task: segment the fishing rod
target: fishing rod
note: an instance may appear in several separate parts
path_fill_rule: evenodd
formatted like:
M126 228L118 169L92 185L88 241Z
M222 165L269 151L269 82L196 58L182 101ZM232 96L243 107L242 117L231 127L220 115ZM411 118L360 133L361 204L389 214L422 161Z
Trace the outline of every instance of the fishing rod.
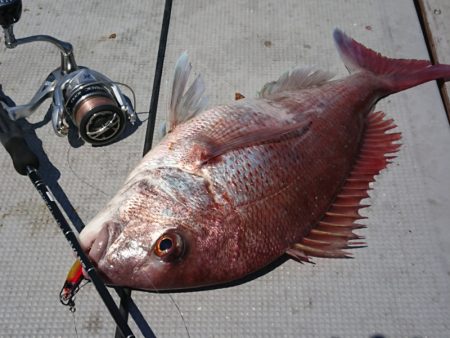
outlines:
M15 121L28 117L49 97L52 101L49 108L53 129L58 136L67 136L70 130L76 130L81 138L86 142L96 146L102 146L118 141L128 122L134 124L136 116L132 103L122 92L118 84L101 73L76 64L72 44L47 35L37 35L16 39L12 26L19 21L22 13L22 0L0 0L0 24L3 28L5 46L10 50L20 45L36 42L44 42L52 44L60 51L61 65L49 74L28 104L15 105L3 95L3 100L0 99L0 141L10 155L17 173L27 175L43 199L66 238L75 252L117 325L118 329L124 337L134 337L128 325L92 264L82 249L74 233L62 214L50 190L42 179L38 171L40 161L28 146L20 127ZM73 299L68 299L68 305L73 304ZM129 88L134 97L133 89Z
M118 140L128 120L132 125L136 120L136 114L130 101L121 91L118 85L125 85L114 82L102 74L76 64L72 44L44 35L39 35L18 39L14 37L13 26L20 18L22 10L22 0L2 0L0 4L0 24L4 30L6 48L12 49L22 44L38 41L51 43L61 51L61 66L49 74L37 92L28 104L16 106L5 100L0 103L0 140L12 158L15 169L19 174L28 176L40 194L70 244L80 259L80 263L86 271L116 323L116 337L134 337L127 323L129 312L145 337L156 337L131 297L131 289L114 287L120 298L120 309L118 309L102 280L98 275L94 267L82 250L75 235L59 209L50 190L43 181L38 172L39 162L36 156L27 145L21 129L14 121L30 116L46 98L53 98L49 109L54 131L59 136L66 136L75 127L83 140L94 145L106 145ZM151 147L157 107L172 4L172 0L166 0L161 32L152 94L144 150L144 156ZM76 284L64 286L60 294L60 299L63 304L68 305L74 310L74 297L83 278L79 274L81 270L76 263L69 273Z
M124 337L130 338L135 337L126 321L121 314L112 297L87 256L82 249L72 229L64 217L55 201L51 192L41 177L38 171L39 165L39 160L29 147L25 139L20 126L9 118L3 105L0 101L0 141L6 150L10 154L15 170L21 175L27 175L45 203L73 250L76 254L95 287L100 296Z

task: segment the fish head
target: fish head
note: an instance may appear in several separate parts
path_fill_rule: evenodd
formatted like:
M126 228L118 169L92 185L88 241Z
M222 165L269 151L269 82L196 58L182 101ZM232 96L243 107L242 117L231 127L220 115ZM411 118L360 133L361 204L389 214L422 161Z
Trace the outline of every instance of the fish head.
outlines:
M183 289L213 284L221 281L215 272L217 267L217 256L207 249L211 244L211 237L206 234L201 234L182 223L169 225L156 222L135 224L128 224L118 235L117 231L118 227L114 221L108 221L88 253L90 257L105 280L108 284L131 287L135 289L150 290L160 290Z
M223 278L216 273L221 257L215 254L220 248L216 241L221 239L217 229L220 224L222 215L215 210L203 184L198 185L195 178L184 180L177 180L173 189L161 183L151 184L144 180L136 183L112 203L102 212L83 230L81 241L90 258L107 284L130 287L135 289L154 290L184 289L219 283ZM170 172L163 175L166 184L170 180ZM90 233L90 229L100 229Z
M111 220L105 226L94 243L89 253L90 258L94 261L97 268L106 281L114 285L126 286L139 289L167 289L182 284L171 270L177 271L176 267L183 265L183 261L188 246L186 233L175 226L169 226L156 223L146 224L129 224L117 235L117 225Z

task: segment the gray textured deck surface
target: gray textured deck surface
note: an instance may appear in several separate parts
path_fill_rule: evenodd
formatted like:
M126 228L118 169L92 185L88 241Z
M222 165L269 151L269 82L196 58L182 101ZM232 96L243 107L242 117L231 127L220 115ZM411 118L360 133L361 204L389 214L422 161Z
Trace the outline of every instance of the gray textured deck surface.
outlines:
M395 119L403 136L403 147L394 165L380 175L371 194L371 208L365 210L368 228L359 233L367 235L368 248L357 250L353 260L316 259L316 265L303 265L290 260L265 275L235 287L197 292L162 294L134 292L133 297L157 335L165 337L202 337L221 336L367 337L379 334L388 337L449 337L450 299L450 177L450 136L448 124L436 84L429 83L385 99L376 106ZM203 73L211 105L233 101L235 91L251 97L266 82L277 78L284 71L298 65L315 65L344 76L346 71L335 50L331 35L333 27L339 27L364 44L386 55L407 58L429 58L413 3L409 1L237 1L174 1L156 130L164 118L174 63L182 51L188 50L195 71ZM16 174L6 153L0 150L0 167L3 177L0 186L0 337L76 337L75 326L79 337L112 337L115 326L92 286L83 289L77 299L77 311L75 317L59 304L58 294L73 257L68 245L28 179ZM130 84L137 92L139 112L148 109L163 8L163 1L93 1L60 2L25 0L23 17L16 27L16 35L47 33L73 42L78 63L100 70L115 80ZM50 123L35 130L52 165L43 165L42 172L48 180L56 179L85 223L106 203L141 157L145 130L145 122L131 136L116 144L101 148L86 146L75 148L53 134ZM47 73L58 65L59 57L52 47L37 44L6 51L2 46L0 52L0 80L5 90L18 104L28 100ZM45 104L31 120L35 123L41 121L46 110ZM116 33L118 38L110 39L110 33Z

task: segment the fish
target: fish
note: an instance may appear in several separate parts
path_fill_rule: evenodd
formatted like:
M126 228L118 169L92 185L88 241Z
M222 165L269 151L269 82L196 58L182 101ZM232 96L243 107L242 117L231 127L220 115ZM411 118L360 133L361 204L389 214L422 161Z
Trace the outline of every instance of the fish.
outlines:
M267 83L255 98L245 97L228 104L206 109L205 81L199 75L188 87L191 65L185 52L176 63L165 136L140 162L131 172L115 196L89 223L79 236L80 243L100 274L109 284L143 290L171 290L200 288L239 280L286 255L300 262L312 262L313 257L346 258L351 256L350 249L364 245L363 236L358 234L364 226L361 214L376 176L392 162L400 148L401 136L394 121L383 112L375 110L375 103L389 95L433 80L450 76L450 66L422 60L388 58L368 48L336 29L333 34L337 49L350 75L338 80L329 72L313 68L296 68L283 74L278 80Z

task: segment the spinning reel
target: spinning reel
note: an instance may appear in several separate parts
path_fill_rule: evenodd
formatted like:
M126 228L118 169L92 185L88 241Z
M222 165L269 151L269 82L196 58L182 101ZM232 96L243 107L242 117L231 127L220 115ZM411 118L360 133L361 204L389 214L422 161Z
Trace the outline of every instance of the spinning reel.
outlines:
M60 136L66 136L69 131L69 121L78 128L79 133L83 140L94 145L105 145L113 142L119 138L129 120L133 125L136 120L136 114L130 101L121 91L117 84L104 75L86 67L77 66L71 44L46 35L39 35L16 39L13 32L13 26L20 18L22 10L22 0L0 0L0 24L4 30L6 47L11 49L22 44L38 41L48 42L54 45L61 51L61 66L50 73L28 104L16 106L7 106L5 102L1 102L8 113L10 119L15 120L28 117L40 106L45 99L52 97L52 102L50 107L53 127L56 134Z

